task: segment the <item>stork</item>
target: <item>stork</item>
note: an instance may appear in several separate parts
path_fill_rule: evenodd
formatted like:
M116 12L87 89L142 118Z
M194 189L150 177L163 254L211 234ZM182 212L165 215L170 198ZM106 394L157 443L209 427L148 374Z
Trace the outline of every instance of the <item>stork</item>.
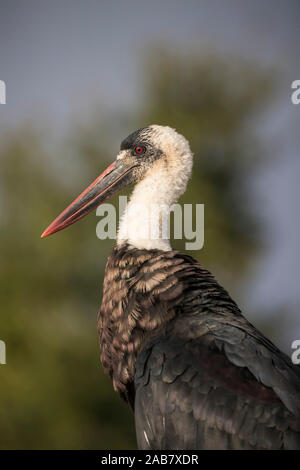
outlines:
M129 183L136 183L128 205L120 223L116 245L107 261L104 280L102 304L98 316L98 326L102 365L113 381L114 388L134 411L137 440L139 449L300 449L300 368L247 321L236 304L210 273L194 259L171 248L169 239L165 238L161 228L162 211L176 202L185 189L191 173L193 157L188 141L173 129L166 126L151 125L136 131L123 140L116 160L52 222L41 236L46 237L76 222ZM138 228L155 224L158 236L154 239ZM152 203L163 209L155 219L148 208ZM130 210L135 203L140 209Z

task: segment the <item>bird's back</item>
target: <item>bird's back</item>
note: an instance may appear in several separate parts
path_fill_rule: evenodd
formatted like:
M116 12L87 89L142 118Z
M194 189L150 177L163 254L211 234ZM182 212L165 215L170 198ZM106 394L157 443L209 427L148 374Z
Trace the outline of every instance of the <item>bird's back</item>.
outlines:
M105 369L112 377L115 388L134 410L139 448L152 449L263 449L300 448L300 373L298 368L243 317L237 306L209 272L204 269L192 258L174 251L146 250L124 248L114 250L107 263L102 306L99 316L99 327L102 363Z

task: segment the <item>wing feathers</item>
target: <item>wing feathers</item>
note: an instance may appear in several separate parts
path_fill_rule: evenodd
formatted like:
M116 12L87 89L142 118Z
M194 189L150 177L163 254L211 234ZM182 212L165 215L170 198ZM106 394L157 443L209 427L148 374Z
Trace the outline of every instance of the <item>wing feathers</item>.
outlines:
M229 343L220 350L220 339L217 346L213 335L207 335L204 342L186 341L173 343L163 339L154 342L146 349L152 351L148 355L144 353L137 358L137 371L135 377L136 396L135 401L135 412L138 443L140 448L149 449L267 449L300 448L300 422L288 409L272 389L257 381L245 366L246 359L242 356L249 348L248 344L241 345L240 351L234 349L232 335ZM280 367L273 372L266 373L266 378L272 386L272 380L281 386L286 385L286 374L280 375ZM256 366L257 377L261 377L261 368L270 368L267 351L263 350L257 356L265 359L262 366ZM140 374L141 369L150 374L146 382ZM247 360L256 358L250 349ZM248 341L244 333L243 340Z

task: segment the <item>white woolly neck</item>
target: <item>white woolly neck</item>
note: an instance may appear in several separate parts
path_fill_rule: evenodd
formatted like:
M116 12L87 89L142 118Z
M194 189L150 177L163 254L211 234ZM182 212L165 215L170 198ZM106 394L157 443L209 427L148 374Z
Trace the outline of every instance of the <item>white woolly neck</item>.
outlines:
M144 177L135 187L121 220L118 232L117 241L118 246L127 243L131 246L140 249L159 249L165 251L171 250L170 239L164 238L166 234L162 232L162 223L163 217L166 217L172 204L176 203L178 199L184 192L191 173L192 165L192 154L190 150L188 142L180 135L170 128L163 128L168 130L169 139L164 139L160 146L164 152L161 158L155 162L151 168L149 168ZM174 134L176 138L174 143Z

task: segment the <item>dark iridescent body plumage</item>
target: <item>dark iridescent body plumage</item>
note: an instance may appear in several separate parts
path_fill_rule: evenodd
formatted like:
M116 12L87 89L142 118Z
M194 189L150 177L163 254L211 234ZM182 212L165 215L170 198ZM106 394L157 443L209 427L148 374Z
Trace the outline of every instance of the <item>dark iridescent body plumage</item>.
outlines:
M112 252L107 263L102 305L99 315L99 327L101 359L105 371L111 376L115 388L134 410L139 448L148 449L259 449L300 448L300 399L300 371L290 360L252 326L241 314L240 310L214 278L192 258L174 251L144 250L129 249L125 246Z

